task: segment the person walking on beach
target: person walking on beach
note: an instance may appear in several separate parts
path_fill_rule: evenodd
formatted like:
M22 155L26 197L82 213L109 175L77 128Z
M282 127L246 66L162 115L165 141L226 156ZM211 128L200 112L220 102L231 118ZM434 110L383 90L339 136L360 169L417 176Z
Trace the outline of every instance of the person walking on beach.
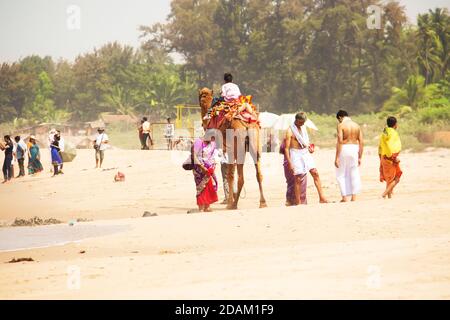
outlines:
M99 128L98 130L98 134L95 141L94 142L95 155L96 163L96 168L101 168L104 159L105 151L107 148L109 141L109 139L106 133L104 128Z
M2 169L4 177L4 181L1 183L6 183L10 181L12 178L12 170L13 154L13 150L14 146L12 141L9 135L4 135L4 140L5 144L2 146L2 150L4 150L4 160Z
M29 139L28 150L28 155L29 159L28 166L28 171L29 175L33 175L42 171L43 171L43 167L40 160L40 150L38 144L37 144L35 136L31 135Z
M380 138L379 148L380 168L380 182L386 182L386 188L382 196L384 198L392 198L394 188L397 186L403 173L400 167L400 160L398 158L402 148L401 140L397 131L398 126L396 118L391 116L387 120L387 126L383 131Z
M337 114L336 117L338 121L337 132L336 157L335 158L336 176L340 189L342 197L341 202L347 202L351 196L351 201L356 201L357 196L361 190L361 181L359 169L362 158L364 145L362 131L357 123L351 120L348 113L341 109Z
M140 124L138 126L138 134L141 145L141 150L144 150L146 145L145 143L143 129L143 123L146 122L142 119L141 121L140 119Z
M50 147L51 149L51 159L53 167L53 176L55 176L59 174L62 174L59 169L62 163L62 160L60 154L59 140L59 136L55 135L52 143Z
M19 168L19 173L17 177L17 178L24 177L25 175L25 168L24 166L25 156L27 153L27 146L20 136L15 136L15 141L17 145L15 155L16 153L16 158L18 162Z
M149 141L150 139L150 144L153 145L153 142L151 136L151 127L150 122L149 122L147 117L144 117L143 120L144 121L142 125L143 135L144 146L144 150L149 150Z
M171 123L171 118L167 118L167 122L165 130L165 136L167 143L168 150L172 150L173 148L173 139L175 131L175 127L174 124Z
M50 165L51 165L49 170L50 170L51 173L53 170L53 165L51 160L52 156L51 151L51 146L54 140L54 138L57 133L56 129L52 128L49 132L47 139L47 144L50 154Z
M314 145L309 143L310 141L306 126L307 116L305 112L300 112L295 117L295 121L286 132L285 141L285 155L288 163L289 169L295 177L295 205L301 204L302 184L302 180L308 172L312 175L317 190L319 195L319 199L320 203L328 203L323 192L321 180L312 155L314 151Z
M65 150L65 143L64 139L61 134L61 130L57 130L57 132L55 136L55 138L57 138L59 148L59 152L58 152L61 159L61 163L59 167L59 173L62 174L63 174L62 170L64 165L63 154Z
M196 185L196 191L197 204L200 212L212 212L210 205L218 201L217 189L218 189L217 179L214 173L215 167L215 162L214 157L216 148L216 144L213 137L207 134L202 138L198 138L195 142L192 149L193 154L192 154L194 162L193 167L194 180Z

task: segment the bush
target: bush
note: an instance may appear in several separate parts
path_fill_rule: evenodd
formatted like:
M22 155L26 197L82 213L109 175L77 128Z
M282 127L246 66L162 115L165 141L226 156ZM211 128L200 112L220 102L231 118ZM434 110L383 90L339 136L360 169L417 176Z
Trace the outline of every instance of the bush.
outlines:
M405 134L407 135L400 135L400 137L402 141L402 149L405 150L409 150L415 152L423 151L428 145L420 142L417 137L411 135Z
M425 124L432 124L437 122L450 123L450 105L446 105L448 106L440 107L429 107L419 110L419 113L420 121Z

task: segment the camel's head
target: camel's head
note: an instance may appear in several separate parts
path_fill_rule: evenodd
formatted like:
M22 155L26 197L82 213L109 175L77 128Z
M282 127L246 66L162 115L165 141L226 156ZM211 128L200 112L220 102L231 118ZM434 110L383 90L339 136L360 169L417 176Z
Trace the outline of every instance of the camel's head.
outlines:
M213 90L205 87L199 90L199 99L212 98L213 96Z
M213 99L213 90L205 87L199 90L199 102L201 109L201 114L202 118L203 128L206 129L208 122L205 118L204 118L207 112L207 111L211 104Z

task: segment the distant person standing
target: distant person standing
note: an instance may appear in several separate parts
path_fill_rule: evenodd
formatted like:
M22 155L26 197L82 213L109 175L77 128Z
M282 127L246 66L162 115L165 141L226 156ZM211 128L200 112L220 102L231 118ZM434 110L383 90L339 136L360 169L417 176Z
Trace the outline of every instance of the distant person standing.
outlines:
M15 136L15 141L17 145L16 150L16 158L18 162L19 168L19 174L16 178L24 177L25 175L25 170L24 166L25 156L27 153L27 146L20 136Z
M51 149L51 157L53 168L53 176L55 176L63 173L59 169L62 164L62 160L60 155L59 140L59 136L55 135L52 143L50 147Z
M139 138L141 145L141 150L144 150L146 145L146 143L144 138L143 127L143 123L146 122L142 119L139 124L138 127L138 132Z
M51 150L51 146L54 140L54 138L57 133L56 129L52 128L49 132L49 134L47 140L47 146L49 150L50 154L50 161L51 161L52 154ZM50 172L52 172L52 162L49 163L51 164L50 168Z
M5 145L1 147L4 151L5 156L4 158L3 167L2 169L4 177L4 181L1 183L6 183L10 181L12 178L12 170L13 154L13 150L14 146L12 141L9 135L5 135L4 138Z
M63 159L63 154L65 150L65 143L64 139L61 134L61 131L59 130L57 130L57 132L55 136L58 140L59 148L59 152L58 152L60 156L61 160L61 164L59 168L59 173L64 173L62 172L64 160Z
M172 150L173 148L173 139L175 131L175 127L174 124L171 123L171 118L167 118L167 122L165 130L165 137L167 142L168 150Z
M96 168L101 168L104 158L105 150L107 149L107 145L109 142L108 137L106 133L104 128L99 128L98 130L98 134L94 143L95 154L96 162Z
M144 121L142 125L143 135L144 146L144 150L149 150L149 146L148 145L149 141L148 141L149 139L152 146L153 144L150 133L151 131L151 127L150 122L149 122L147 117L144 117L143 120Z
M347 202L351 196L351 201L356 201L357 196L361 190L361 181L359 169L363 154L363 138L362 131L359 125L353 121L351 119L346 111L341 110L337 113L336 117L338 121L337 132L336 157L335 160L336 176L341 192L342 198L341 202Z
M29 140L28 149L28 154L29 158L28 169L29 175L33 175L39 172L43 171L43 167L40 161L40 150L38 144L37 144L35 136L31 135Z
M13 142L13 159L11 165L11 175L13 179L15 177L14 168L15 170L15 165L17 161L16 155L17 149L17 145L13 139L10 140Z

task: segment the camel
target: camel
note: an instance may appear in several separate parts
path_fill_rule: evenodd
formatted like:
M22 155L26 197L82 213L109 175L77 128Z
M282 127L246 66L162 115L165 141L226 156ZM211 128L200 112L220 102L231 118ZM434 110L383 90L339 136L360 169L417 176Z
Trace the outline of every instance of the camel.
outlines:
M229 158L227 181L229 186L234 186L234 173L237 167L238 181L237 193L233 193L233 187L230 187L230 191L227 206L227 210L237 210L240 195L244 185L244 171L245 155L247 151L251 153L255 166L260 195L259 206L261 208L267 207L266 201L263 192L262 182L263 178L261 171L260 159L261 155L260 140L259 136L260 128L256 123L250 124L238 119L229 119L225 118L219 122L215 122L204 119L213 99L213 91L207 88L199 89L199 101L201 109L202 121L204 130L211 129L216 129L220 131L223 142L223 147L224 153L233 149L234 153L228 152ZM227 139L227 129L231 129L235 139ZM244 150L244 152L239 153L237 149ZM234 156L234 160L229 156Z

